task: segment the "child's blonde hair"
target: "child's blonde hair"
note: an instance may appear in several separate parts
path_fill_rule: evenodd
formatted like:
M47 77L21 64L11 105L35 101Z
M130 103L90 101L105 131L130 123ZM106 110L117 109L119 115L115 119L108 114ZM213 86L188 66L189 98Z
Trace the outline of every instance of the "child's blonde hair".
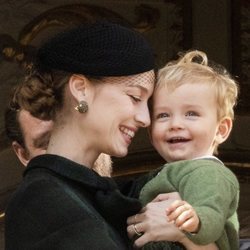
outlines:
M170 91L186 83L190 83L209 84L215 91L217 103L217 115L219 120L225 117L230 117L233 121L234 117L234 111L233 109L236 104L238 93L238 86L236 82L230 75L222 66L214 64L215 65L208 65L208 60L207 55L203 52L195 50L188 52L182 56L176 61L169 62L166 66L159 70L158 74L158 78L156 88L164 86Z

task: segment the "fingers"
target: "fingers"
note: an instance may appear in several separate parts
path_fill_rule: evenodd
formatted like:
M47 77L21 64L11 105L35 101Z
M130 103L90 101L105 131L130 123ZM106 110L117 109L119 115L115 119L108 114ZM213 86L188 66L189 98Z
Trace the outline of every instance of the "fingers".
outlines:
M141 223L137 223L139 224L132 224L127 227L127 230L128 236L131 240L132 239L136 237L139 237L143 235L143 224Z
M135 224L136 224L142 221L142 216L144 215L140 214L136 214L136 215L131 216L127 218L127 223L128 225Z
M193 231L195 221L194 221L193 217L191 218L190 218L186 220L185 220L182 222L181 223L180 228L179 226L180 230L181 230L192 233L195 233L194 229Z
M165 200L168 200L170 196L169 195L168 193L163 193L165 194L160 194L155 197L151 202L157 202Z
M181 230L192 233L197 233L199 229L200 221L198 216L194 210L192 211L187 211L186 220L184 217L183 222L182 226L181 224L180 226L180 230Z
M193 207L188 203L184 201L176 201L167 208L167 216L169 221L171 222L173 221L177 227L181 230L183 230L189 232L197 232L199 225L199 219Z
M170 193L165 193L157 195L151 202L158 202L160 201L172 199L173 200L180 200L181 198L178 192L172 192Z
M136 214L127 218L127 230L129 238L139 237L143 234L143 230L142 225L144 224L140 223L143 216L142 214Z
M150 242L150 237L149 239L148 234L143 234L142 236L135 240L134 245L136 248L140 248L142 247L149 242Z
M150 238L150 234L145 233L144 235L143 231L144 231L143 227L144 227L143 223L138 223L140 224L132 224L127 227L128 238L129 237L131 239L135 239L134 243L134 247L136 248L140 248L142 247L149 242L153 240Z
M133 228L135 233L136 233L136 235L140 237L141 235L142 237L142 232L137 228L137 224L133 224Z
M184 206L185 204L186 206L186 202L182 200L177 200L173 202L166 208L166 211L168 218L170 221L175 220L176 220L179 215L184 211L186 210Z
M178 227L182 230L184 230L185 224L184 226L185 222L188 222L188 220L192 219L193 215L192 211L190 210L186 210L184 211L177 217L175 221L175 225Z
M182 231L177 228L174 223L169 223L166 216L166 208L173 203L173 200L165 200L158 202L151 202L146 205L136 216L130 216L127 220L128 225L127 228L127 232L130 239L134 240L134 245L137 247L141 247L151 241L175 241L179 239L183 238L184 235ZM178 207L181 205L173 205Z

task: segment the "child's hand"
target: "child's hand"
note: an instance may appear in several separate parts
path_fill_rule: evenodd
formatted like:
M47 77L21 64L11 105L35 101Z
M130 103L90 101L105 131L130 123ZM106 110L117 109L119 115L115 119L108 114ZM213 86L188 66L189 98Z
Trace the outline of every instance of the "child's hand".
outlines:
M177 227L181 230L192 233L197 233L199 229L199 218L196 213L194 209L190 204L185 201L179 200L175 200L166 210L166 212L169 222L174 222Z

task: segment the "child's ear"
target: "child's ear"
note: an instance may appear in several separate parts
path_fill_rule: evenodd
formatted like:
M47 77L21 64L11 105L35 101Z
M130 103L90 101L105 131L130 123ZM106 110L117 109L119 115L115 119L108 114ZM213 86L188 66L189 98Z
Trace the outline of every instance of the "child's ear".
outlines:
M25 166L27 166L27 165L30 160L29 154L25 148L18 143L19 142L14 141L12 144L12 147L17 156L22 164Z
M216 140L217 144L221 144L222 143L228 138L232 129L232 119L229 117L224 117L219 123L217 132L216 136Z

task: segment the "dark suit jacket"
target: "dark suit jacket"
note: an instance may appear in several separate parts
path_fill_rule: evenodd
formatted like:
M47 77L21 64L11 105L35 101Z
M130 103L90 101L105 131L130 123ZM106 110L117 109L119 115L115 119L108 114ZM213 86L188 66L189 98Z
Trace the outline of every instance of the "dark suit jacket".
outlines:
M6 219L5 238L6 250L53 249L63 250L94 249L130 249L129 242L126 231L126 221L127 217L134 214L140 210L141 206L138 200L126 197L119 192L115 183L111 178L101 177L93 171L83 166L69 160L65 158L53 155L43 155L32 159L24 173L24 178L19 188L14 195L7 208L6 213Z

